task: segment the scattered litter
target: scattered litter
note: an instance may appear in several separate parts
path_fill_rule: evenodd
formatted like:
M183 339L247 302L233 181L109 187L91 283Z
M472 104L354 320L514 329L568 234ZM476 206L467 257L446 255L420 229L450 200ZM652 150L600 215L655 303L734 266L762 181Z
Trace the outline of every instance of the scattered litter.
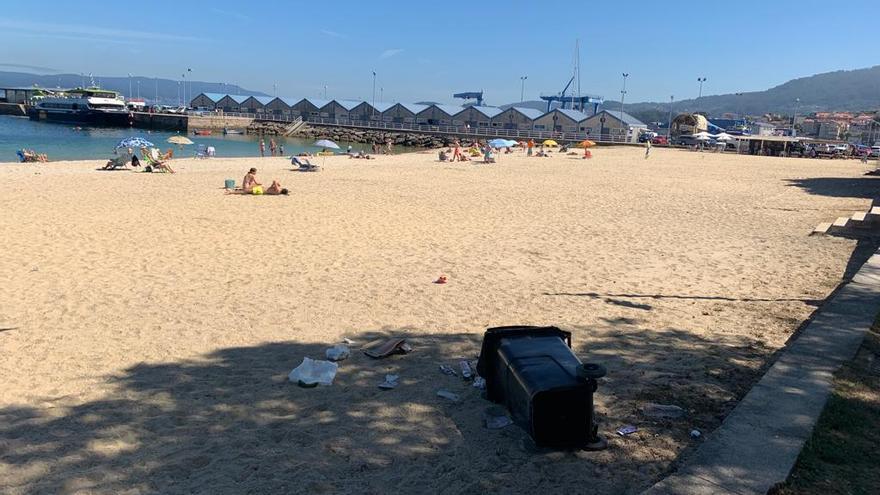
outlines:
M513 424L513 422L502 407L493 406L486 409L483 414L484 425L489 429L500 429Z
M633 425L626 425L617 429L616 432L617 433L621 436L627 436L634 433L638 431L638 427L637 427Z
M459 401L459 397L457 394L450 392L446 390L440 390L435 394L438 396L455 402Z
M365 354L376 359L384 358L394 354L405 354L413 351L412 347L402 338L392 338L390 339L373 341L365 345L362 349Z
M450 366L446 365L440 365L439 368L442 373L451 376L457 376L457 374L455 370Z
M478 376L474 379L473 383L473 387L481 390L485 390L486 386L486 382L484 378L479 376Z
M350 350L348 346L342 344L338 344L328 348L325 352L326 358L331 361L341 361L348 358L350 355Z
M393 374L385 374L385 381L379 384L378 387L384 390L388 390L396 388L399 384L399 375Z
M332 385L334 379L338 369L338 365L332 362L319 360L313 360L305 356L302 363L291 371L289 375L289 381L300 384L300 386L309 387L319 384L324 385Z
M354 341L348 338L343 338L342 342L347 345L349 345L349 346L354 344Z
M465 380L469 380L474 377L474 373L472 368L469 362L463 359L460 363L461 375Z
M643 406L642 411L646 416L654 418L660 418L675 419L683 417L685 415L685 411L681 407L673 405L667 405L648 403Z
M690 435L692 438L698 438L701 436L701 432L699 430L695 429L693 430L691 430Z
M436 284L446 284L447 282L447 278L445 275L441 275L438 279L433 282Z

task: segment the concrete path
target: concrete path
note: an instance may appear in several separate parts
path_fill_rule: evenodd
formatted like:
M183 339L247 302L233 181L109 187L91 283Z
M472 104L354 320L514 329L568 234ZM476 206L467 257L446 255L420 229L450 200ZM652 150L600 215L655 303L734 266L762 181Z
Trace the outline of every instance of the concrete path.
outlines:
M861 268L858 273L825 304L797 338L789 344L780 357L730 414L719 428L711 434L678 471L645 491L644 495L687 494L691 495L716 494L765 494L771 487L787 478L805 442L810 436L832 388L833 375L840 366L854 357L880 309L880 249Z

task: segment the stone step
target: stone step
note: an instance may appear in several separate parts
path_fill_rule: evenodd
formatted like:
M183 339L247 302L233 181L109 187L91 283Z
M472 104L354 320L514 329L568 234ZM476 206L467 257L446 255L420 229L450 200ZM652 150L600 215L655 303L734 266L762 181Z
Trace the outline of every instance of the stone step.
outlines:
M811 233L811 235L824 235L828 233L832 225L829 221L824 223L820 223Z
M841 233L847 231L848 227L850 227L850 217L838 217L832 224L829 230L830 233Z
M851 220L855 222L865 222L868 216L868 212L856 212L851 216Z

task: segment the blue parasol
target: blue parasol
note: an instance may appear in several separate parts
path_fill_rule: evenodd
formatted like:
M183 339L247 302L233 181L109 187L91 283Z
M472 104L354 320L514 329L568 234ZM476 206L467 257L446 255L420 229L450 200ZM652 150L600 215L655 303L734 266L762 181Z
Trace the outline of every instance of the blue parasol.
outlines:
M123 140L117 144L116 149L125 148L132 148L137 149L143 147L153 147L154 144L140 137L130 137Z

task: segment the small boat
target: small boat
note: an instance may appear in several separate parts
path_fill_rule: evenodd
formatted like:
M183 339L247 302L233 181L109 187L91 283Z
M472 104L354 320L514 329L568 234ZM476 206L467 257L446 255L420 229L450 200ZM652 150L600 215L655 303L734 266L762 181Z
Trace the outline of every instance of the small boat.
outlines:
M237 129L232 129L224 128L223 130L223 134L226 135L243 135L244 131Z
M212 131L210 130L194 130L193 133L194 135L203 136L207 136L212 134Z

